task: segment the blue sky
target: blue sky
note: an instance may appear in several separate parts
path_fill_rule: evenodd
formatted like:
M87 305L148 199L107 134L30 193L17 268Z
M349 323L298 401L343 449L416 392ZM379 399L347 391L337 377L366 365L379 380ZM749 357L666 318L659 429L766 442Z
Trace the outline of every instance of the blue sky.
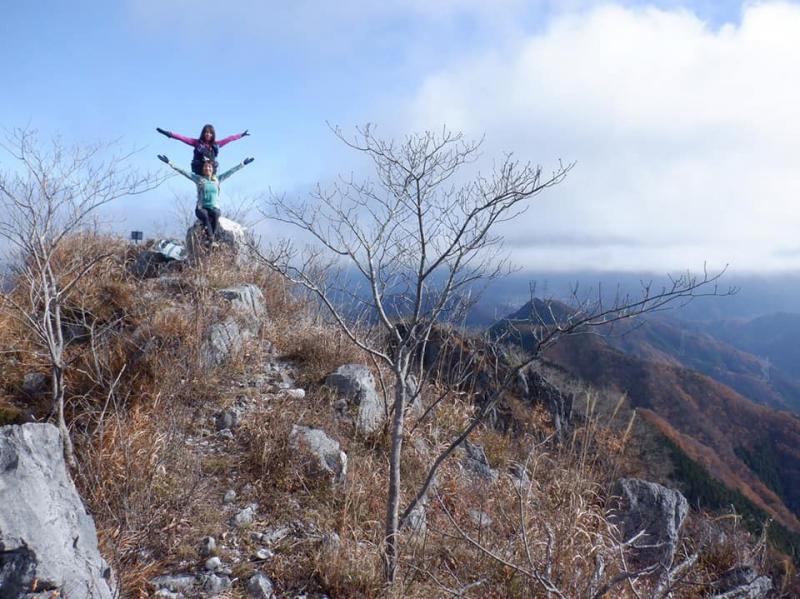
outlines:
M519 263L532 268L677 268L730 263L743 270L800 268L800 245L790 234L800 223L795 210L797 126L785 126L800 98L794 59L800 56L800 6L790 2L615 2L527 0L407 0L273 3L254 0L225 3L208 0L127 0L117 1L7 2L0 28L7 84L0 103L0 123L5 129L27 125L77 141L120 138L124 144L143 148L135 160L143 168L160 169L154 154L166 153L176 162L189 163L190 148L157 135L156 125L195 137L205 122L214 123L220 136L249 129L252 136L222 149L221 168L252 155L257 162L228 182L223 191L232 198L257 195L269 188L291 194L359 166L332 136L325 122L349 128L374 121L388 136L446 123L475 138L485 134L487 157L508 149L547 167L559 159L578 161L572 177L540 202L535 219L510 225L505 232ZM192 203L187 181L173 178L156 193L118 205L113 214L118 229L181 234L170 222L175 193ZM261 227L268 236L278 233L267 224Z

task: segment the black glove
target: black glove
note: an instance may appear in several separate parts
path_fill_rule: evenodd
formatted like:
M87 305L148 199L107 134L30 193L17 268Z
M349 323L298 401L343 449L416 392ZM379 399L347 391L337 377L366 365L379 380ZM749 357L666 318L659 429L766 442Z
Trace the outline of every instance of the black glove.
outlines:
M248 136L250 135L248 130L246 130L240 135L243 137Z
M244 165L247 165L254 161L254 158L252 157L248 157L250 158L246 158L243 162Z
M164 135L171 138L172 137L170 132L158 127L157 126L156 130L163 135Z
M169 164L169 160L167 156L163 155L158 155L158 158L163 162Z

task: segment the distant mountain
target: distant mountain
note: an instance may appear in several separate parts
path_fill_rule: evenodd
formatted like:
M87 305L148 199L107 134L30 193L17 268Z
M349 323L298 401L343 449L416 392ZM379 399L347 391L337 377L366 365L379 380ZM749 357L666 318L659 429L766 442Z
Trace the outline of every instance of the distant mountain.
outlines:
M800 314L788 313L775 313L748 320L732 320L716 321L701 325L704 330L716 338L726 342L733 346L756 355L789 374L800 379Z
M744 343L737 345L721 341L720 336L704 333L693 324L673 319L648 318L625 330L618 329L604 338L612 345L639 358L690 368L706 375L730 387L745 397L757 403L781 410L788 410L800 415L800 380L791 373L800 373L800 365L784 361L793 369L788 371L779 367L777 361L763 359L744 349ZM752 347L757 345L759 330L754 331ZM797 348L793 347L792 352L800 355Z
M616 296L629 294L633 297L640 295L643 284L652 283L651 290L670 285L670 281L663 272L615 272L593 271L545 272L523 271L493 281L481 294L480 304L484 315L494 314L496 307L508 305L521 306L530 300L532 295L568 301L575 293L580 297L602 297L606 303L612 302ZM720 291L724 293L730 286L738 290L735 294L721 297L700 297L683 306L675 309L674 314L684 321L704 322L756 318L766 314L800 312L800 273L793 273L774 275L757 275L728 272L718 282ZM493 322L483 322L488 327Z
M629 337L607 339L597 335L579 335L564 337L546 353L547 359L573 376L595 386L614 388L627 394L631 403L683 451L727 487L735 490L791 530L800 531L800 418L761 405L698 370L717 371L743 387L746 381L758 389L763 399L786 404L790 401L759 381L760 361L702 334L683 333L672 324L653 322L630 333ZM511 322L532 309L542 312L533 303L492 327L494 335L505 333L518 344L528 348L532 342L531 331L519 320ZM563 304L551 313L568 309Z

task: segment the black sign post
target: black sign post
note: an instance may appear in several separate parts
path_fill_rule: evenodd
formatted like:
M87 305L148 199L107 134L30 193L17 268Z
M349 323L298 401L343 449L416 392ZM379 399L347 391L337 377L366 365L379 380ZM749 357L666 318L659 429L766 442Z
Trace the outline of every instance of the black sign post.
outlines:
M131 231L130 238L133 242L137 243L143 239L143 232L141 231Z

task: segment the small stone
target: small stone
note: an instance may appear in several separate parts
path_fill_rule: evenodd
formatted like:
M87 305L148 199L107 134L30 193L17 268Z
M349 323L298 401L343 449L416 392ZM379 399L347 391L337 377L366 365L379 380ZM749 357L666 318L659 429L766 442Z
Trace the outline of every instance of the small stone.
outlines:
M249 504L248 506L238 512L234 518L234 525L238 527L245 527L251 525L255 518L257 510L257 504Z
M231 430L226 428L224 429L223 429L218 432L218 436L226 439L231 440L235 437L234 436Z
M228 504L233 503L236 499L237 495L235 491L236 490L231 489L227 491L226 491L223 498L223 504Z
M232 586L231 580L226 576L219 576L214 573L202 576L202 583L204 590L212 594L218 594Z
M249 494L253 493L255 490L254 484L250 483L246 483L242 489L242 493L246 495Z
M292 529L288 526L273 526L266 530L261 536L261 541L268 545L272 545L280 541L292 533Z
M182 574L166 575L160 576L150 580L150 584L156 587L178 593L185 591L191 590L197 581L196 577L194 575L187 573L180 573Z
M261 560L266 560L270 559L275 555L272 551L266 548L261 548L256 551L254 555L256 559Z
M204 538L201 542L201 548L200 550L201 556L206 557L212 556L216 550L216 541L213 537L209 536Z
M215 556L208 559L205 563L205 569L212 572L216 572L217 570L221 569L222 565L221 559Z
M263 572L256 572L248 581L247 586L247 590L251 597L258 599L272 599L274 596L273 586L271 581Z
M292 387L291 383L287 382L282 382L278 384L278 388L282 390L288 390L292 388Z
M183 599L186 597L181 593L174 593L166 589L159 589L151 596L155 599Z
M234 409L229 408L219 413L215 416L215 425L218 431L235 428L240 423L241 417L239 411Z
M306 394L304 389L300 388L296 388L294 389L290 389L286 391L286 395L291 398L299 400L304 398Z

